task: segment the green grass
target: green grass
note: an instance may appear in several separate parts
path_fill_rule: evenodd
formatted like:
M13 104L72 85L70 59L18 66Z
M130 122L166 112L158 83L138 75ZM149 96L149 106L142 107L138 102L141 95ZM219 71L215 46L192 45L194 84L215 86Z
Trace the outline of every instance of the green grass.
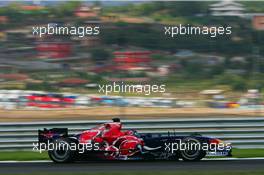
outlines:
M264 157L264 148L262 149L233 149L232 151L233 157L241 158L256 157Z
M49 158L47 152L41 152L43 153L28 151L15 151L13 152L9 151L4 151L0 152L0 161L7 160L16 160L20 161L33 160L49 160ZM256 157L264 157L264 149L233 149L233 153L232 151L233 157L241 158Z
M42 152L42 153L30 151L1 151L0 154L0 161L9 160L15 160L19 161L30 160L49 160L49 158L47 152Z

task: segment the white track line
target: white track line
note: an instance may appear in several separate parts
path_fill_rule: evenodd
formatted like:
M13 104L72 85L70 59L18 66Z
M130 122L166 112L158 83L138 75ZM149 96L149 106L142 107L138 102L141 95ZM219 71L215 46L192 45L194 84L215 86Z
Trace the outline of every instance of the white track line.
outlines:
M224 160L228 161L237 160L264 160L264 157L255 157L251 158L205 158L201 160L209 161L207 160L211 161ZM49 163L53 161L49 160L36 160L24 161L20 161L11 160L7 161L0 161L0 165L2 163Z
M201 160L208 160L212 161L217 160L264 160L264 157L259 157L245 158L235 158L230 157L226 158L205 158Z

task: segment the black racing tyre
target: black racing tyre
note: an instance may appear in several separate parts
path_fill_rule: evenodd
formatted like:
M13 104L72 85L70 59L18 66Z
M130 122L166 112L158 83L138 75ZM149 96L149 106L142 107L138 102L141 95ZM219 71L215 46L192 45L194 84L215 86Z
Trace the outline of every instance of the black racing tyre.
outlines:
M205 157L206 153L206 151L202 150L202 143L198 140L197 139L192 137L189 137L182 140L182 143L186 145L185 149L180 150L180 154L181 158L185 161L198 161Z
M51 160L56 163L66 163L73 162L76 156L76 150L71 150L70 147L71 144L74 143L74 142L69 139L65 138L60 138L55 140L51 143L54 145L54 149L48 151L48 154Z

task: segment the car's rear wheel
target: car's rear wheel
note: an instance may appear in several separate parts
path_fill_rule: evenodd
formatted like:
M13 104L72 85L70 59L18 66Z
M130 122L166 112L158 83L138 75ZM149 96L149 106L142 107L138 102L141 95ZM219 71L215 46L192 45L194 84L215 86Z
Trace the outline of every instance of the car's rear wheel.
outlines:
M48 154L51 160L57 163L64 163L73 162L76 155L76 150L71 150L70 148L72 143L75 143L70 140L71 139L64 138L60 138L55 140L51 143L54 145L54 149L48 151Z
M202 151L202 143L198 140L195 138L190 137L182 140L182 143L187 146L183 147L185 149L180 150L180 154L181 158L185 161L198 161L205 157L206 153L203 149Z

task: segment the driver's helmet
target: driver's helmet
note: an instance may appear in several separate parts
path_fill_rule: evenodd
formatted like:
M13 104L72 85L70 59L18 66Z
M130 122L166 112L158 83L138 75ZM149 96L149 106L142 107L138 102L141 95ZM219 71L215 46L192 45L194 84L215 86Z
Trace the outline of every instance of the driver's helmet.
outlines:
M121 123L120 118L113 118L112 121L115 122L120 123L120 121Z

